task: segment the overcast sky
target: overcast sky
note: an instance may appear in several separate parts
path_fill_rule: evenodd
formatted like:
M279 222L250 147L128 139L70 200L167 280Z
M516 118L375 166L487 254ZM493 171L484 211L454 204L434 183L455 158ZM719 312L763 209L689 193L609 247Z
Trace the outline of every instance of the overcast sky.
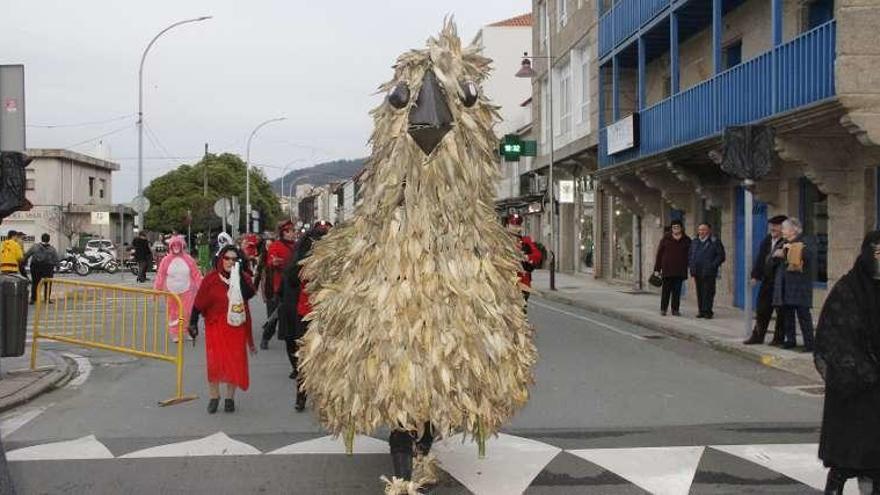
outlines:
M246 139L258 122L282 115L289 120L265 127L251 143L252 162L277 167L265 169L270 178L281 177L281 167L299 168L327 160L365 156L371 125L367 112L380 101L375 88L391 76L390 67L400 52L424 45L424 39L440 30L445 14L454 14L462 39L468 44L482 25L531 11L531 0L347 0L340 2L313 0L5 0L3 9L4 25L0 32L0 64L25 64L28 147L63 148L94 154L99 138L110 148L110 157L123 167L114 177L113 201L127 203L136 192L137 158L137 71L142 51L154 34L175 21L211 14L212 20L181 26L162 36L150 52L145 67L144 183L184 162L197 162L207 141L212 152L228 151L244 155Z

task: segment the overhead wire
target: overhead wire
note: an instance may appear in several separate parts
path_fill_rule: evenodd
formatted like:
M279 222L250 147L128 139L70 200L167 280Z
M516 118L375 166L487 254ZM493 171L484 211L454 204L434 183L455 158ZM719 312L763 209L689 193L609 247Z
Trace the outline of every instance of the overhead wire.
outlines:
M137 114L129 114L96 121L89 121L76 123L56 124L27 124L26 127L33 128L42 128L49 129L60 128L83 127L95 125L99 125L118 121L134 117Z
M131 124L127 124L127 125L120 127L105 133L99 135L70 145L64 146L64 148L73 148L110 136L131 128L134 126Z

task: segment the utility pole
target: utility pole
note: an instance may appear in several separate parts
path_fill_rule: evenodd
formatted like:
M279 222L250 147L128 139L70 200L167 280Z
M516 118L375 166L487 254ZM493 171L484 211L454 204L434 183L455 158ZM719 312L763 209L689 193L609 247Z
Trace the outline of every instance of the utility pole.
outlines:
M208 190L207 181L207 163L205 160L208 156L209 152L209 147L208 143L205 143L204 162L203 173L203 197L207 197L207 188Z

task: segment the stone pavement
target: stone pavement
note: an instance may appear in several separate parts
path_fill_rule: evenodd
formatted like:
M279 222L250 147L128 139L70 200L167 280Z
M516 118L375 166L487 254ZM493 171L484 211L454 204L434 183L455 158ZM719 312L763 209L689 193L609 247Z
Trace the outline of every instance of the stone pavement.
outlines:
M637 292L630 286L595 280L589 275L556 274L556 291L549 291L549 271L537 269L533 274L533 292L547 299L568 304L677 337L702 343L722 351L733 353L768 366L784 370L813 380L818 384L823 383L813 364L812 355L795 350L786 350L765 344L748 346L741 344L746 338L742 310L715 302L715 317L711 320L697 319L693 302L682 300L682 317L662 316L659 311L660 292ZM818 314L818 309L813 309L814 320ZM766 339L767 343L773 337L771 332ZM772 333L773 321L770 325Z
M37 366L35 370L30 370L30 346L28 346L24 355L19 357L0 358L0 369L2 369L2 379L0 379L0 413L29 401L37 396L58 386L70 379L76 369L74 365L55 352L40 349L37 354Z

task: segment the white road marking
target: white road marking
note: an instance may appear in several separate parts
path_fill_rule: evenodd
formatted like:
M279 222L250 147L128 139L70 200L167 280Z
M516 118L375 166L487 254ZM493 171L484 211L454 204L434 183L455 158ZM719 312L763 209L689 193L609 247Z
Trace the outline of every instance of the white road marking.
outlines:
M231 456L260 455L261 451L248 444L232 439L223 432L219 432L201 439L170 444L144 449L123 455L119 458L152 458L218 456Z
M432 451L440 462L440 467L477 495L506 495L523 493L542 470L561 452L560 448L537 441L504 434L487 440L487 457L479 460L477 446L474 442L462 443L462 435L458 434L435 444Z
M344 443L341 438L333 438L333 436L322 437L289 445L267 453L273 455L306 454L346 454ZM353 444L353 454L385 454L389 453L389 447L388 443L369 436L356 435Z
M54 405L54 403L44 406L17 410L0 418L0 438L5 438L13 433L34 419L46 410Z
M818 490L823 490L828 472L818 457L818 444L769 444L767 445L736 445L710 446L712 448L760 465L810 486ZM849 495L858 495L858 489L855 482L846 483L844 494Z
M572 454L604 468L616 474L655 495L688 495L705 447L697 447L663 447L612 449L589 449L567 451Z
M71 460L94 459L110 459L114 457L107 447L96 439L94 434L74 440L51 443L22 448L7 453L7 461Z
M539 303L534 301L529 303L529 305L533 305L545 309L551 310L570 317L588 322L618 334L638 340L649 340L639 335L621 330L603 322L587 317L563 310L559 309L555 307Z
M68 388L77 388L84 384L91 374L93 368L88 358L72 353L63 353L64 356L74 360L77 366L77 376L69 382L65 387Z

